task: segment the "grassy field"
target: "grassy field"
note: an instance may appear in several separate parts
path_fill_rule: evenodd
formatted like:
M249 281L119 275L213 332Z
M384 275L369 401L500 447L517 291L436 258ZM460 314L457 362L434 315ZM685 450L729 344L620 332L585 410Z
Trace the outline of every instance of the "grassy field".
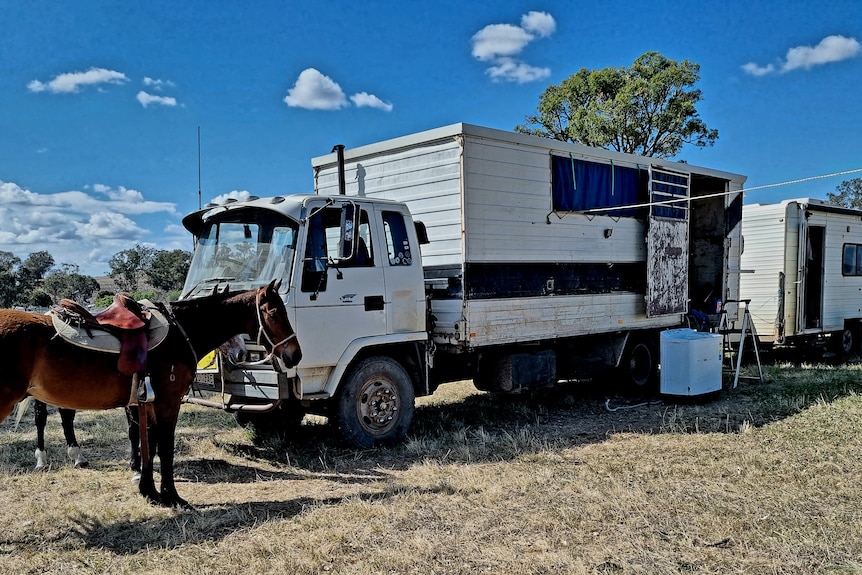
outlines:
M0 428L0 573L121 573L444 574L811 573L862 574L862 368L858 365L766 366L767 383L743 383L705 403L635 402L595 392L597 384L573 384L529 395L507 397L478 393L468 382L444 385L433 397L421 399L412 435L399 447L359 452L345 448L322 419L307 418L299 437L256 440L224 413L185 406L178 431L178 491L196 508L188 512L146 505L130 482L123 412L79 412L76 427L92 466L78 471L64 458L58 415L49 418L50 471L32 472L35 434L30 413L16 432L10 418Z

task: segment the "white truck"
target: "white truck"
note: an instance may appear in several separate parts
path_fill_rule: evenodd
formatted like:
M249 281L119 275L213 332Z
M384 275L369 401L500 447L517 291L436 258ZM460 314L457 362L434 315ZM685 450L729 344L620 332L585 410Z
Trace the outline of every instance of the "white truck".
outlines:
M826 346L836 353L847 356L858 352L862 325L862 211L833 206L821 200L803 198L786 200L779 203L745 205L742 229L745 240L745 248L741 258L741 297L750 300L749 310L760 342L768 346Z
M656 381L659 331L684 325L686 313L705 299L737 299L743 176L685 164L631 155L465 124L457 124L348 150L338 145L331 154L312 159L315 194L275 196L212 206L188 215L183 222L197 239L183 298L207 295L216 286L244 289L282 278L285 303L304 355L299 365L285 374L266 366L236 369L220 360L199 372L197 386L217 398L192 395L187 400L239 412L243 419L296 423L305 412L327 415L352 445L364 447L400 440L407 432L414 412L414 396L431 394L441 383L469 379L481 390L509 392L612 372L637 387Z

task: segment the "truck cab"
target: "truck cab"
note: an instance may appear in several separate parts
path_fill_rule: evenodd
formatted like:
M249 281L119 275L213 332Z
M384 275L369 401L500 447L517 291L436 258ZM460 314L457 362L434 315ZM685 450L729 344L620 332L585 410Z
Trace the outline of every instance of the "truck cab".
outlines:
M282 296L303 351L303 360L294 369L281 371L264 362L253 361L238 365L229 363L224 357L212 357L200 370L197 385L200 391L217 392L220 401L191 394L187 401L219 406L242 414L240 419L253 422L257 417L298 421L301 414L314 412L336 417L344 433L357 445L371 445L409 426L414 395L427 392L424 383L427 343L424 283L417 231L406 205L398 202L338 196L289 195L209 206L184 218L184 226L195 235L195 249L181 299L202 297L221 289L244 290L262 286L277 278L282 281ZM262 347L248 334L247 348L262 358Z

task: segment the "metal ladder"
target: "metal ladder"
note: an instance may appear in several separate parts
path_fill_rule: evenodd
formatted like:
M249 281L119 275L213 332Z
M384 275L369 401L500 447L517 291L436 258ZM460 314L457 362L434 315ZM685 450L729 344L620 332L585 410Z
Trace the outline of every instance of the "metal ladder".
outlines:
M721 308L718 331L723 337L723 343L724 357L728 359L729 368L734 374L733 388L736 388L740 379L740 371L746 338L750 338L755 354L758 371L758 377L743 378L757 381L763 384L763 375L757 340L756 330L750 314L750 299L742 300L728 300ZM735 328L736 321L730 323L727 317L727 304L736 304L742 312L741 327ZM739 343L734 367L734 359L733 342L731 336L739 334Z

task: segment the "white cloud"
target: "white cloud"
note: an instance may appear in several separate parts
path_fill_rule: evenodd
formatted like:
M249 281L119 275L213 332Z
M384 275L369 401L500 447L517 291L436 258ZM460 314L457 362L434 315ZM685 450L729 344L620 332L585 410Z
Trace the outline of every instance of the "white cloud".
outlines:
M472 39L473 44L472 55L482 61L492 61L499 57L512 56L520 53L535 37L522 28L517 26L506 24L494 24L487 26L475 34Z
M832 35L825 38L814 47L806 46L795 47L788 50L784 67L784 72L799 68L809 69L814 66L843 60L855 57L860 53L860 45L857 40L838 35Z
M233 190L231 192L217 196L208 203L218 204L222 204L229 200L243 201L248 199L252 195L246 190Z
M355 93L348 99L339 84L332 79L312 67L302 71L294 84L293 88L289 89L284 101L288 106L314 110L337 110L349 106L351 101L357 107L370 107L389 112L394 108L393 104L384 101L375 95L364 92Z
M809 69L815 66L836 62L856 57L862 52L862 46L856 39L838 35L831 35L826 37L815 46L799 46L788 49L784 62L762 66L752 62L747 63L742 66L743 71L754 76L762 76L776 72L783 73L798 69Z
M337 110L348 105L347 99L342 89L337 83L314 68L309 68L301 72L293 87L288 90L288 95L283 99L289 107L297 107L312 110Z
M172 107L177 105L177 101L174 97L158 96L149 94L143 91L139 91L136 97L140 104L145 108L151 104L155 104Z
M554 19L551 15L543 12L532 11L522 16L521 23L521 27L528 32L536 34L541 37L548 37L556 31L556 23Z
M488 68L485 72L495 80L501 80L514 81L518 83L527 83L543 79L549 77L551 73L550 68L541 68L531 66L519 61L507 58L500 58L495 65Z
M92 213L86 222L75 222L75 226L78 236L85 241L95 239L120 239L132 241L144 235L145 231L136 225L134 221L121 214L109 212Z
M551 72L549 68L533 66L514 57L520 55L527 46L537 38L548 37L556 31L556 22L549 13L533 11L521 16L521 26L509 24L491 24L478 31L472 38L472 55L480 61L489 62L490 66L486 72L493 80L523 83L535 81L548 77Z
M106 84L123 84L129 80L123 73L102 68L91 68L84 72L61 73L45 84L38 80L34 80L28 84L28 89L33 92L72 93L78 92L82 86Z
M393 110L393 104L383 101L375 95L363 92L352 95L350 98L353 103L358 107L370 107L380 109L389 112Z
M745 72L749 74L757 77L766 75L774 72L776 67L772 64L765 66L761 66L755 63L751 62L742 66L742 68Z
M152 88L159 91L166 87L175 87L175 83L171 81L167 80L155 79L148 77L143 78L143 84Z
M141 241L150 232L141 225L140 219L162 215L176 218L179 214L174 203L148 201L141 192L121 186L116 188L101 184L94 184L89 193L76 190L49 194L33 192L12 182L0 182L0 250L12 252L23 259L30 253L43 250L48 251L58 264L71 263L79 265L83 274L102 275L108 271L107 261L113 254ZM188 244L182 249L191 249Z

